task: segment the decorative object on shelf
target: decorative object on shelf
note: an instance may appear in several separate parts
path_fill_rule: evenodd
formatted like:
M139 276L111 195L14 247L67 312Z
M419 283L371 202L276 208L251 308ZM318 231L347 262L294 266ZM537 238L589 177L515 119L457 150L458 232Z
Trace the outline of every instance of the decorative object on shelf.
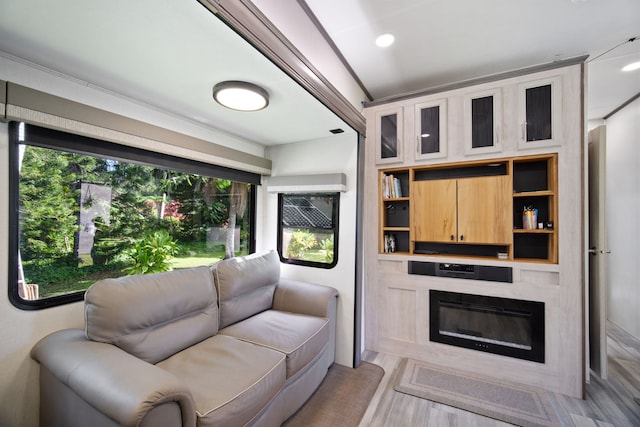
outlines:
M537 225L538 210L531 207L525 207L523 211L523 229L536 229Z
M383 173L383 187L382 194L383 198L399 198L403 197L400 179L396 177L392 174L388 175Z
M390 253L394 253L396 250L396 240L394 235L392 234L386 234L385 237L385 252Z

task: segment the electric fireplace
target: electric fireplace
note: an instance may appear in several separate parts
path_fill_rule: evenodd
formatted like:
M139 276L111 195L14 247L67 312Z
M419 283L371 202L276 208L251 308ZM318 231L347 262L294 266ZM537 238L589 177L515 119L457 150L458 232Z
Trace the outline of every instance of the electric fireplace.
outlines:
M545 359L545 336L544 303L539 302L430 290L430 340L436 342L528 360L543 363Z

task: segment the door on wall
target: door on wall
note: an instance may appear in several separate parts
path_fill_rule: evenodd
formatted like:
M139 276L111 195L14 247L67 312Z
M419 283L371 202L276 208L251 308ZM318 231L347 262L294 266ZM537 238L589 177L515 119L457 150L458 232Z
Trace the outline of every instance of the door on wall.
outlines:
M607 346L606 339L607 303L606 299L607 291L607 261L608 255L606 233L605 191L606 161L606 131L605 126L600 126L588 132L588 168L589 190L589 359L591 370L603 380L607 379Z

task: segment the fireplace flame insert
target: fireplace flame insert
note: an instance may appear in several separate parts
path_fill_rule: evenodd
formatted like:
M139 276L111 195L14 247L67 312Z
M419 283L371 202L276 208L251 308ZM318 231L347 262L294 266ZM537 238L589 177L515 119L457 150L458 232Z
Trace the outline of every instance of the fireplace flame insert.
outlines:
M436 342L543 363L545 359L545 332L544 303L540 302L430 290L430 340Z

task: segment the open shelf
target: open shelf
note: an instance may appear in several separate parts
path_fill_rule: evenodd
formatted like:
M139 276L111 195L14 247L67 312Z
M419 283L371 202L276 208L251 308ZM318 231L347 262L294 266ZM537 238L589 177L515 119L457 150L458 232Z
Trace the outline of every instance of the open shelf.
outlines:
M501 259L498 254L507 254L506 259L513 261L557 263L558 254L557 217L557 153L509 158L385 169L379 171L379 253L391 253L388 242L393 235L393 254L469 257ZM523 229L523 212L525 208L536 209L537 213L534 229ZM485 203L484 199L501 201L493 209ZM446 233L434 233L445 225L454 224ZM502 224L505 233L494 232L496 224Z

